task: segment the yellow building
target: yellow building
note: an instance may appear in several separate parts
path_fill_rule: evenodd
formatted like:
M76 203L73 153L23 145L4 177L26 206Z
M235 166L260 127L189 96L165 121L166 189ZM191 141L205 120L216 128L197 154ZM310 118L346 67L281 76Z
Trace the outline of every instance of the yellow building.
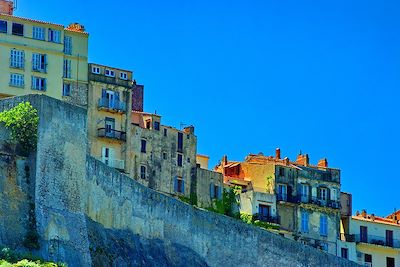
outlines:
M127 131L129 135L131 115L132 97L132 89L136 86L132 80L132 72L128 71L96 64L89 64L89 70L88 115L88 131L90 154L110 166L125 172L127 158L129 147L127 147Z
M88 59L88 34L84 31L84 27L75 23L70 25L66 28L62 25L31 19L19 17L13 15L12 1L0 0L0 58L1 62L0 67L0 98L4 97L37 93L42 94L83 106L87 104L87 91L88 77L87 73Z

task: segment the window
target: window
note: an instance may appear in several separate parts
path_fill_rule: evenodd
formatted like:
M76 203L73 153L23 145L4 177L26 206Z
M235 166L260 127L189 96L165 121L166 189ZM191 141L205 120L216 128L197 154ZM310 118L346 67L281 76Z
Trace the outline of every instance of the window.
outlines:
M278 187L278 200L282 201L286 201L287 199L287 186L283 184L279 184Z
M179 132L178 133L178 146L177 150L180 152L184 151L183 150L183 133Z
M167 153L165 152L163 152L163 159L166 160L167 158Z
M181 168L183 161L183 155L182 154L178 154L177 157L177 166L180 166Z
M328 234L328 227L327 216L325 215L321 215L320 218L320 235L323 236L327 236Z
M348 259L348 249L346 248L341 248L341 257L345 259Z
M92 67L92 73L96 74L100 74L100 68L98 67Z
M142 153L146 153L146 142L147 144L146 140L142 139L141 142L141 151Z
M301 232L306 233L310 232L309 231L309 215L308 213L303 211L301 214Z
M64 53L70 55L72 54L72 37L70 36L64 36Z
M156 121L154 121L154 129L158 131L160 130L160 122Z
M140 166L140 175L141 179L146 179L146 166L142 166L144 165Z
M0 33L7 33L7 21L0 20Z
M391 230L386 230L386 246L393 247L393 231Z
M164 132L163 130L164 133L164 136L167 136L167 129L164 128Z
M46 91L46 79L44 78L33 76L32 77L32 84L31 86L33 90Z
M320 187L322 188L318 188L319 195L319 199L325 201L328 199L328 189L326 188Z
M44 54L39 54L33 53L32 56L32 69L33 71L46 72L47 62L47 56Z
M190 140L190 135L189 134L186 136L188 140L189 138Z
M71 90L71 84L67 83L64 83L63 86L63 90L62 95L65 96L70 96Z
M189 162L190 164L190 160L191 161L189 157L187 159L188 164Z
M222 187L219 186L212 183L210 185L210 198L213 199L221 199L222 197Z
M25 60L24 51L20 50L12 49L10 55L10 67L14 68L18 68L23 69L24 67Z
M105 120L105 133L106 137L111 137L111 138L115 137L115 119L113 118L106 117Z
M15 35L20 36L24 36L24 25L22 24L17 23L13 23L12 26L12 34Z
M57 43L61 43L61 32L58 30L49 29L48 32L48 41L51 42Z
M364 262L366 263L370 263L369 267L370 266L372 266L372 255L368 254L364 254Z
M269 218L271 216L270 209L271 207L267 205L259 204L258 211L259 216L261 220L264 219L264 220Z
M174 191L180 193L184 193L185 191L184 185L184 181L183 177L177 176L175 177L174 178Z
M64 59L63 70L63 77L66 78L71 78L71 60L67 59Z
M111 77L115 77L115 72L114 71L109 69L105 69L105 76Z
M386 260L386 266L389 267L395 267L395 259L391 257L387 257Z
M284 175L284 168L280 167L282 168L279 168L279 176L283 177Z
M360 226L360 242L362 242L367 243L368 241L368 230L366 226Z
M302 184L300 185L300 189L301 201L304 202L308 202L309 198L309 186L306 184Z
M331 189L330 192L330 199L333 201L337 201L338 199L337 189Z
M151 127L151 121L149 118L148 121L147 119L145 123L146 125L146 129L150 129Z
M32 38L34 39L41 40L45 40L45 28L41 27L35 27L34 25L32 33Z
M126 72L120 72L120 79L127 80L128 78L128 76Z
M19 87L24 87L24 75L20 74L11 73L10 76L10 86Z

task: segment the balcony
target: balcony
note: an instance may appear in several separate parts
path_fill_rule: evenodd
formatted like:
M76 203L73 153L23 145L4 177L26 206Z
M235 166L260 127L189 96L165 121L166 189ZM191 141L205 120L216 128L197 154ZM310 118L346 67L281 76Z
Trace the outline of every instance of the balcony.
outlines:
M124 141L126 141L126 132L114 130L114 129L99 128L98 131L98 137L102 137L119 140Z
M355 242L360 243L365 243L375 245L390 247L395 248L400 248L400 240L396 239L386 239L386 237L384 236L376 236L372 235L362 236L359 234L353 236L355 236Z
M280 224L280 220L279 216L268 216L264 215L256 214L256 219L264 222L272 223L276 224Z
M124 87L131 88L133 85L133 81L126 80L122 80L115 77L111 77L105 76L101 74L97 74L89 73L89 81L100 82L100 83L111 84Z
M126 113L126 105L124 102L115 100L111 102L110 101L109 99L105 98L100 98L98 102L98 109L104 109L114 112Z
M108 166L119 170L125 171L124 170L125 168L125 164L124 160L112 159L104 159L104 158L100 160Z
M310 197L309 195L303 195L293 196L285 194L278 194L277 196L277 200L280 201L286 202L300 204L298 203L303 203L314 204L319 206L332 208L335 209L340 209L340 202L331 200L325 200L314 197Z
M341 241L350 242L355 242L355 235L353 234L347 234L341 233L340 235L340 239Z

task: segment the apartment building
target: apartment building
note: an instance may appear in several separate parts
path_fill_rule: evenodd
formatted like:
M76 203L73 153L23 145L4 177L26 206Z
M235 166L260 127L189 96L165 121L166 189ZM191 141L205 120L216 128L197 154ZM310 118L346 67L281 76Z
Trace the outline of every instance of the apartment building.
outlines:
M247 156L244 162L230 162L224 157L216 170L224 174L224 183L231 185L240 185L243 189L242 195L250 191L259 192L258 197L253 193L253 215L257 211L268 221L279 222L280 228L286 237L295 239L301 242L324 250L332 254L336 255L340 218L340 170L328 167L327 159L320 160L317 165L311 165L307 154L299 154L296 161L292 162L287 158L281 159L280 149L276 149L275 157L251 154ZM241 204L241 210L249 210L242 208L245 204ZM262 198L260 193L267 194Z
M26 18L18 17L13 15L13 1L0 0L0 61L0 97L4 97L38 93L43 94L78 105L83 106L87 104L88 77L87 73L88 59L88 34L82 25L75 23L71 24L67 27L57 24Z
M399 265L400 261L400 221L396 213L396 212L386 217L381 217L374 214L369 214L364 210L360 212L356 212L356 215L349 217L346 227L341 228L340 240L338 243L338 256L345 258L366 266L382 266L393 267Z

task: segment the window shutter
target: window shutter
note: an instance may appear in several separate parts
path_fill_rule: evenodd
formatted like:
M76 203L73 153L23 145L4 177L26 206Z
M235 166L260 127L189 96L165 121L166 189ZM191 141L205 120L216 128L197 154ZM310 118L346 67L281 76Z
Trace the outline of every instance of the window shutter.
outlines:
M331 198L331 192L329 191L331 191L328 187L327 189L327 200L330 200Z
M320 235L323 235L323 216L320 216Z
M299 197L303 195L302 188L302 184L298 184L297 187L297 196ZM299 198L298 200L300 200Z
M177 192L178 190L178 183L176 175L174 178L174 191Z
M182 177L182 181L181 185L182 189L181 187L181 191L184 195L185 191L185 184L184 177Z
M119 102L120 98L119 92L116 92L115 95L116 97L116 101Z
M222 199L222 186L218 186L218 199Z
M102 98L106 98L106 89L102 89Z
M320 199L321 197L321 189L319 188L317 188L317 198Z
M212 184L210 184L210 198L213 199L214 197L214 185Z

